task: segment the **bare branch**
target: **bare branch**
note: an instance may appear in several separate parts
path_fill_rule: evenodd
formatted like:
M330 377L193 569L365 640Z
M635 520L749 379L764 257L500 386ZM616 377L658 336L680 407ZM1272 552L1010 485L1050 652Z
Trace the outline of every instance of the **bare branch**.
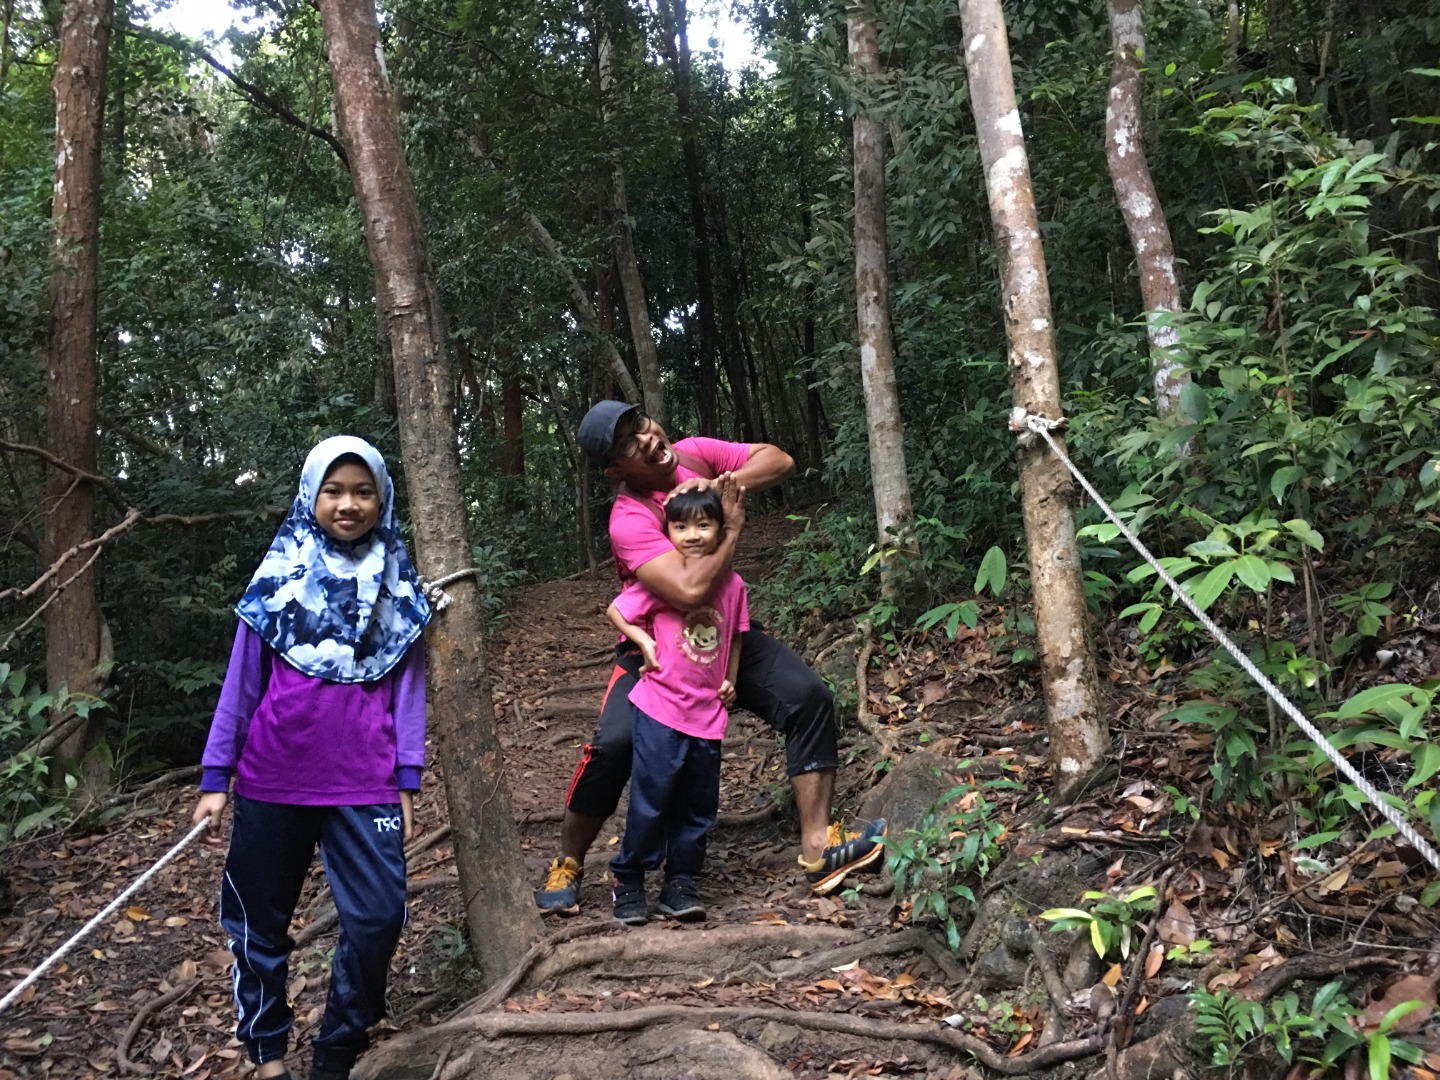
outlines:
M348 154L339 139L332 133L301 118L284 103L258 86L242 78L198 44L178 34L169 34L131 25L123 29L127 32L170 47L202 60L230 81L251 101L268 109L279 119L327 143L334 151L347 171L351 169Z
M8 450L38 457L55 467L74 476L78 479L93 483L102 490L113 505L122 512L126 512L129 508L120 493L111 480L83 470L56 457L47 450L40 447L0 440L0 449Z

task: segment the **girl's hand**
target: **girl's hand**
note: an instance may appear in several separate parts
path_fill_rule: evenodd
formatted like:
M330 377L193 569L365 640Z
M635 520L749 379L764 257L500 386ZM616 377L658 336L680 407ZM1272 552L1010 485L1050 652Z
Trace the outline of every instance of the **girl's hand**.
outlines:
M407 844L412 840L414 833L413 805L414 801L414 792L401 791L400 796L403 824L403 839Z
M641 671L642 675L648 672L662 670L657 658L656 645L653 639L648 638L636 642L642 653L643 661Z
M718 695L723 705L729 708L734 704L736 697L736 691L734 686L731 681L727 678L721 684L718 690Z
M192 822L197 825L208 818L209 822L208 835L210 839L220 839L220 829L221 817L228 800L226 792L204 792L201 796L192 815Z

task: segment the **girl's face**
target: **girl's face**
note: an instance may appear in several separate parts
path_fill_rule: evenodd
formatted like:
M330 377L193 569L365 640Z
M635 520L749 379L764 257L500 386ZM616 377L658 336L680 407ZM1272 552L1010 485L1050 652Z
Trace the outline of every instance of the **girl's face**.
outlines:
M326 476L321 485L314 509L315 516L321 528L332 538L341 541L353 541L363 536L376 526L380 510L380 499L377 486L369 469L360 464L344 463L333 468Z
M687 519L667 522L667 533L669 538L683 556L703 556L714 552L718 546L721 534L721 525L712 517L693 517Z

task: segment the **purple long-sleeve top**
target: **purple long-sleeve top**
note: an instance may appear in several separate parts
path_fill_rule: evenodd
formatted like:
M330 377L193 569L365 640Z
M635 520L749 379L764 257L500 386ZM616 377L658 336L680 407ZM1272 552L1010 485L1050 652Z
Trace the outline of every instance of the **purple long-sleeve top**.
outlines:
M425 753L425 658L423 636L415 641L392 671L372 682L336 683L305 675L285 662L248 624L240 622L225 679L202 759L201 791L227 791L232 775L236 793L255 800L302 805L364 805L398 802L398 791L418 791Z

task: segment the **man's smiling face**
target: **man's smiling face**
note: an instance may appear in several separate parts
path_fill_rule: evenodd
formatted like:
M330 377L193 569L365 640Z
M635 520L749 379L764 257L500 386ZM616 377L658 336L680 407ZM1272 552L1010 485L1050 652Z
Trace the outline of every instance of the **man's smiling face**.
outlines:
M636 410L618 422L605 473L611 478L645 490L668 491L675 486L677 459L667 433L656 421Z

